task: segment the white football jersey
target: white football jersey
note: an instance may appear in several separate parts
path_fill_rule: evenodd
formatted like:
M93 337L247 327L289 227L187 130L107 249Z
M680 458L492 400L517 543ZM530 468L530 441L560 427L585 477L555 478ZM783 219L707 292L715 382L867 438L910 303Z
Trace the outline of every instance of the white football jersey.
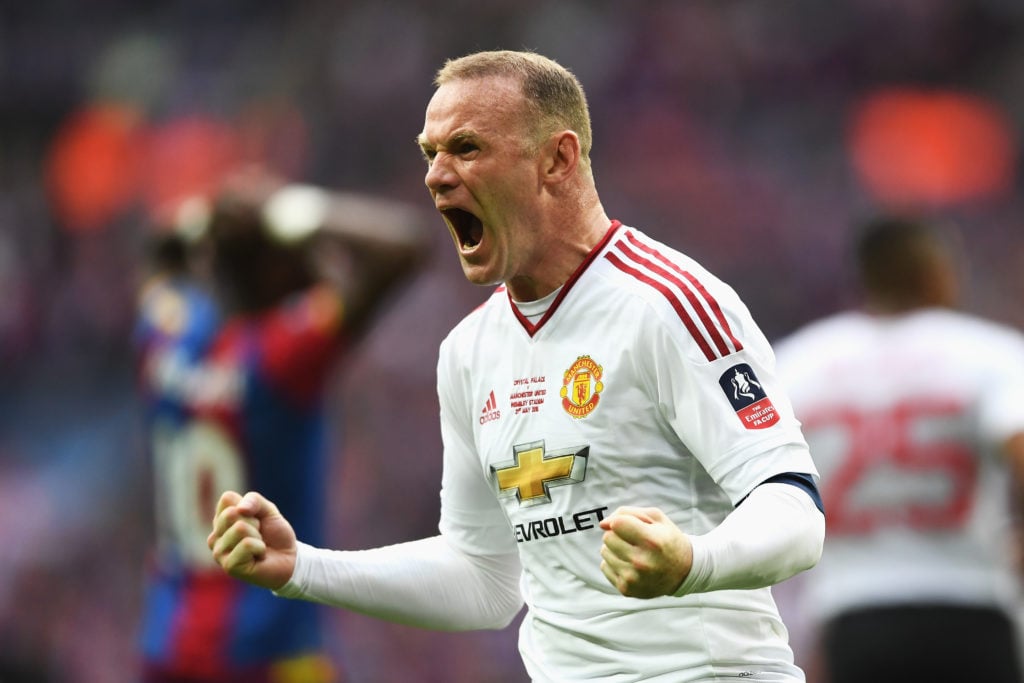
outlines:
M779 376L783 379L821 475L820 488L824 500L828 531L821 562L803 577L805 594L800 600L810 620L823 619L850 608L911 603L960 603L1009 607L1015 598L1016 579L1011 568L1009 480L997 446L1024 425L1024 337L1005 327L951 310L930 309L901 316L875 316L859 312L842 313L812 324L776 344Z
M526 319L502 287L457 326L441 346L438 374L444 453L441 531L454 545L472 553L519 552L523 568L521 587L529 610L520 632L520 651L534 681L701 681L738 678L754 681L802 681L769 589L719 592L644 600L621 596L600 571L601 520L620 506L653 506L662 509L683 531L699 535L713 529L759 482L786 471L816 474L798 425L774 374L772 350L737 294L694 261L633 229L615 223L535 324Z

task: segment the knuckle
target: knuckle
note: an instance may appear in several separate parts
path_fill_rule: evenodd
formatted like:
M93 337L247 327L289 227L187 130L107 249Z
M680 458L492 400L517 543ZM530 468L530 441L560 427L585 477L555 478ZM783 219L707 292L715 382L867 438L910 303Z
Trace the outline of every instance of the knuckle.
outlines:
M244 537L248 536L251 526L241 519L236 519L231 525L230 529L234 533L240 536Z
M633 567L629 567L620 572L620 581L627 587L631 587L638 581L638 574Z
M636 554L631 559L631 565L632 573L635 578L639 578L639 576L651 570L652 564L649 558L645 555L641 554Z

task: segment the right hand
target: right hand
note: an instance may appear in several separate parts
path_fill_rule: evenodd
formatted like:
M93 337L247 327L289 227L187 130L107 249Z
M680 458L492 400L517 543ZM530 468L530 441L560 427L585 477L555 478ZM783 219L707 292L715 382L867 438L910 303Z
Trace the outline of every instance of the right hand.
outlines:
M294 572L297 548L297 540L293 529L274 504L256 492L248 492L243 496L233 490L223 493L217 505L212 531L206 540L215 560L231 576L268 589L277 590L286 584Z
M620 507L611 515L601 520L600 527L605 530L601 552L602 561L600 567L608 580L625 596L646 599L676 593L692 568L693 558L692 542L659 508Z

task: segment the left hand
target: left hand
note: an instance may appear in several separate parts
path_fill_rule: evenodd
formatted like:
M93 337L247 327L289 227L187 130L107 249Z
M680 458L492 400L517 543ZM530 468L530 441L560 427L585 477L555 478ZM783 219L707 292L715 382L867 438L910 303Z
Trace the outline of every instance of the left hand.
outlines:
M600 527L605 530L601 552L601 570L610 582L626 597L646 598L674 594L689 573L693 558L692 546L688 537L658 508L620 507L613 514L601 520Z

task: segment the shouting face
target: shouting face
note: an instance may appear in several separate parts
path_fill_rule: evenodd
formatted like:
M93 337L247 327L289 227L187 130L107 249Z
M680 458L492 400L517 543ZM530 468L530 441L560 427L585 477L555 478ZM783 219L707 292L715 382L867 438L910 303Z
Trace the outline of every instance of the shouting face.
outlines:
M427 108L424 129L418 140L428 164L425 182L449 229L466 276L471 282L482 285L507 282L514 294L515 279L530 277L530 268L542 261L544 245L538 232L541 188L539 146L529 109L515 79L506 77L459 79L438 87Z

